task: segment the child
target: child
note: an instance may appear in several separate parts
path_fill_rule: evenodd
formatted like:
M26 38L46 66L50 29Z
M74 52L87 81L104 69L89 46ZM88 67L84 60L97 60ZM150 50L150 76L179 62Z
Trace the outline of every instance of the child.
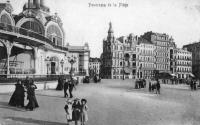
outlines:
M66 102L66 104L64 108L66 113L66 115L67 125L69 125L69 123L72 119L72 102L69 98Z
M85 99L81 99L81 125L85 125L85 124L88 120L88 114L87 116L88 106L85 104L87 104L87 100Z

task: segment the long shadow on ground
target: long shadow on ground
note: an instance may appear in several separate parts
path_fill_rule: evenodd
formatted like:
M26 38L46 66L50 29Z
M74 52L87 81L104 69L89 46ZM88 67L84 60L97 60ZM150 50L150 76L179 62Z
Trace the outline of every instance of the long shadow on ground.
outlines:
M9 119L20 122L27 123L31 123L41 125L66 125L66 123L53 122L49 121L38 120L30 118L15 117L4 117L4 119Z
M14 111L18 111L25 112L25 111L26 110L15 107L13 107L8 105L8 102L0 102L0 108L6 109L4 108L9 109Z

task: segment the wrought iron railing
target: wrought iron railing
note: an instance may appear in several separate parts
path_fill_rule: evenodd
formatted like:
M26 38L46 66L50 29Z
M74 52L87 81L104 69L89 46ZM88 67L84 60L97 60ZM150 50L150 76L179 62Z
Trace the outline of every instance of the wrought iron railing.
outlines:
M70 76L68 75L54 75L56 74L52 75L42 75L26 74L11 74L9 75L0 75L0 84L3 83L8 83L15 82L18 80L16 79L21 79L23 80L27 77L34 80L35 81L53 81L58 80L59 77L62 77L66 79L67 77L69 80Z
M2 23L0 21L0 30L1 30L14 33L21 35L30 37L44 42L51 45L56 48L63 50L66 50L67 52L67 48L66 48L62 46L55 45L50 39L46 37L42 34L40 34L31 30L19 27L13 26L8 24Z

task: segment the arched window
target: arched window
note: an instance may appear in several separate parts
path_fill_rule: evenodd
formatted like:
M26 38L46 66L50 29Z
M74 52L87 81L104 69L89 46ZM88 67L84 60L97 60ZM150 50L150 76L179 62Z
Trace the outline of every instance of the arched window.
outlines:
M28 21L24 23L21 25L21 28L22 28L33 31L39 34L43 34L42 29L42 28L39 23L31 21ZM20 32L23 32L23 30L24 29L20 29Z
M3 23L11 25L12 24L10 19L8 15L7 14L3 14L1 17L1 23Z
M62 34L58 26L54 25L50 25L47 29L47 37L55 43L56 45L61 46L62 46L62 41L63 37L62 39Z

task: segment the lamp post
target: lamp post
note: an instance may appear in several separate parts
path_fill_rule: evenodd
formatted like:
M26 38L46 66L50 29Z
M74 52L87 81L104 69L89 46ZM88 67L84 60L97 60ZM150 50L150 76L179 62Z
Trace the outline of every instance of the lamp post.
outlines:
M76 61L76 57L72 55L71 57L68 57L68 61L71 65L70 74L71 79L72 77L73 65Z
M49 74L48 71L50 58L49 59L49 55L45 60L47 67L47 76Z
M125 80L124 75L125 77L125 70L124 72L125 64L125 60L123 56L123 80ZM124 54L123 55L124 57Z
M62 69L62 75L63 73L63 69L64 61L63 58L60 62Z
M122 63L123 68L123 72L121 73L123 73L123 77L122 80L125 80L124 75L125 77L125 70L124 72L125 64L125 54L124 56L125 46L123 42L123 51L122 49L123 53L123 65Z

